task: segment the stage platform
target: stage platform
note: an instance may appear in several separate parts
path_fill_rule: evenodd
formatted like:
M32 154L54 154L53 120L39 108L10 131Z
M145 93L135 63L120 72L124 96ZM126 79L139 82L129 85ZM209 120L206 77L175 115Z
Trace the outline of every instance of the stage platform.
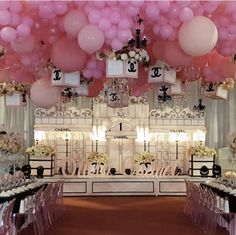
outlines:
M114 196L147 195L157 196L166 195L185 195L186 191L185 184L185 179L190 180L197 183L200 183L210 179L211 178L200 178L185 176L176 176L154 177L125 176L121 175L116 175L112 176L99 176L93 177L89 176L82 176L78 177L72 176L63 177L61 176L55 176L42 179L47 182L52 182L61 179L65 179L64 190L64 196Z

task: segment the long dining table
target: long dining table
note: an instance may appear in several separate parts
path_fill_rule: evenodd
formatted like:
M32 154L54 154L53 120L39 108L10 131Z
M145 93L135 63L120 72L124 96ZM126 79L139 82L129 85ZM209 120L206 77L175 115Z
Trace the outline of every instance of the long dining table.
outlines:
M213 186L207 183L201 183L201 186L209 189L220 197L225 199L226 198L228 199L229 203L229 213L222 213L222 217L220 217L224 220L221 220L219 225L227 228L230 234L231 235L236 235L236 195L232 194L229 193L231 192L227 192L219 188Z

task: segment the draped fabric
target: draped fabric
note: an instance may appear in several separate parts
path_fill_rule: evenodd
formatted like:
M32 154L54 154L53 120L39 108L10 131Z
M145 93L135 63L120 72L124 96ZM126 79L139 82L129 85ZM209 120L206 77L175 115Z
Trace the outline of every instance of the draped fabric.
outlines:
M194 105L198 105L199 98L203 98L203 103L206 107L206 114L207 112L206 121L207 134L206 137L206 144L212 147L219 148L223 147L228 146L228 134L236 131L236 107L235 103L236 99L236 87L230 93L228 100L216 100L207 98L201 94L199 87L199 81L189 83L187 88L185 100L187 105L192 109ZM3 97L0 97L0 125L4 124L4 128L8 131L13 131L20 134L20 135L24 141L24 146L26 147L32 145L34 138L33 134L34 120L34 111L35 107L27 96L27 102L25 106L17 107L4 107L4 101ZM88 108L92 108L92 99L82 97L75 103L78 108L84 107ZM157 92L154 91L149 93L150 101L150 110L158 107L157 100Z

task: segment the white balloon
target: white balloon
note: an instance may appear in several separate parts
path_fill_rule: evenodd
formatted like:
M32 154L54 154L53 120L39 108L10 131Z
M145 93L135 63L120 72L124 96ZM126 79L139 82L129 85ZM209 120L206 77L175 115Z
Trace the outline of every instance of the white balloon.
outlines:
M180 46L186 53L192 56L201 56L206 54L212 50L215 46L217 42L218 38L218 32L215 24L208 18L204 16L196 16L190 21L182 24L182 25L179 30L178 34L178 38Z

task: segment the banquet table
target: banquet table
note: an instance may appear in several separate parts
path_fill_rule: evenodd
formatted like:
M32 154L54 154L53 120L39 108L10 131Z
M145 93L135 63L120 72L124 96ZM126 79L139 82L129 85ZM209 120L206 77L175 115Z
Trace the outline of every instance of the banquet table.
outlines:
M30 188L22 192L17 193L11 196L0 196L0 204L4 203L5 202L13 200L11 199L16 199L15 202L13 210L13 214L18 213L19 213L20 206L21 200L27 197L28 196L34 195L37 191L43 187L45 189L47 185L48 184L44 184L46 183L39 185L34 188Z
M231 213L236 213L236 196L222 190L211 186L211 185L205 183L201 183L201 186L206 187L215 193L219 196L223 198L226 198L227 196L229 203L229 209Z

